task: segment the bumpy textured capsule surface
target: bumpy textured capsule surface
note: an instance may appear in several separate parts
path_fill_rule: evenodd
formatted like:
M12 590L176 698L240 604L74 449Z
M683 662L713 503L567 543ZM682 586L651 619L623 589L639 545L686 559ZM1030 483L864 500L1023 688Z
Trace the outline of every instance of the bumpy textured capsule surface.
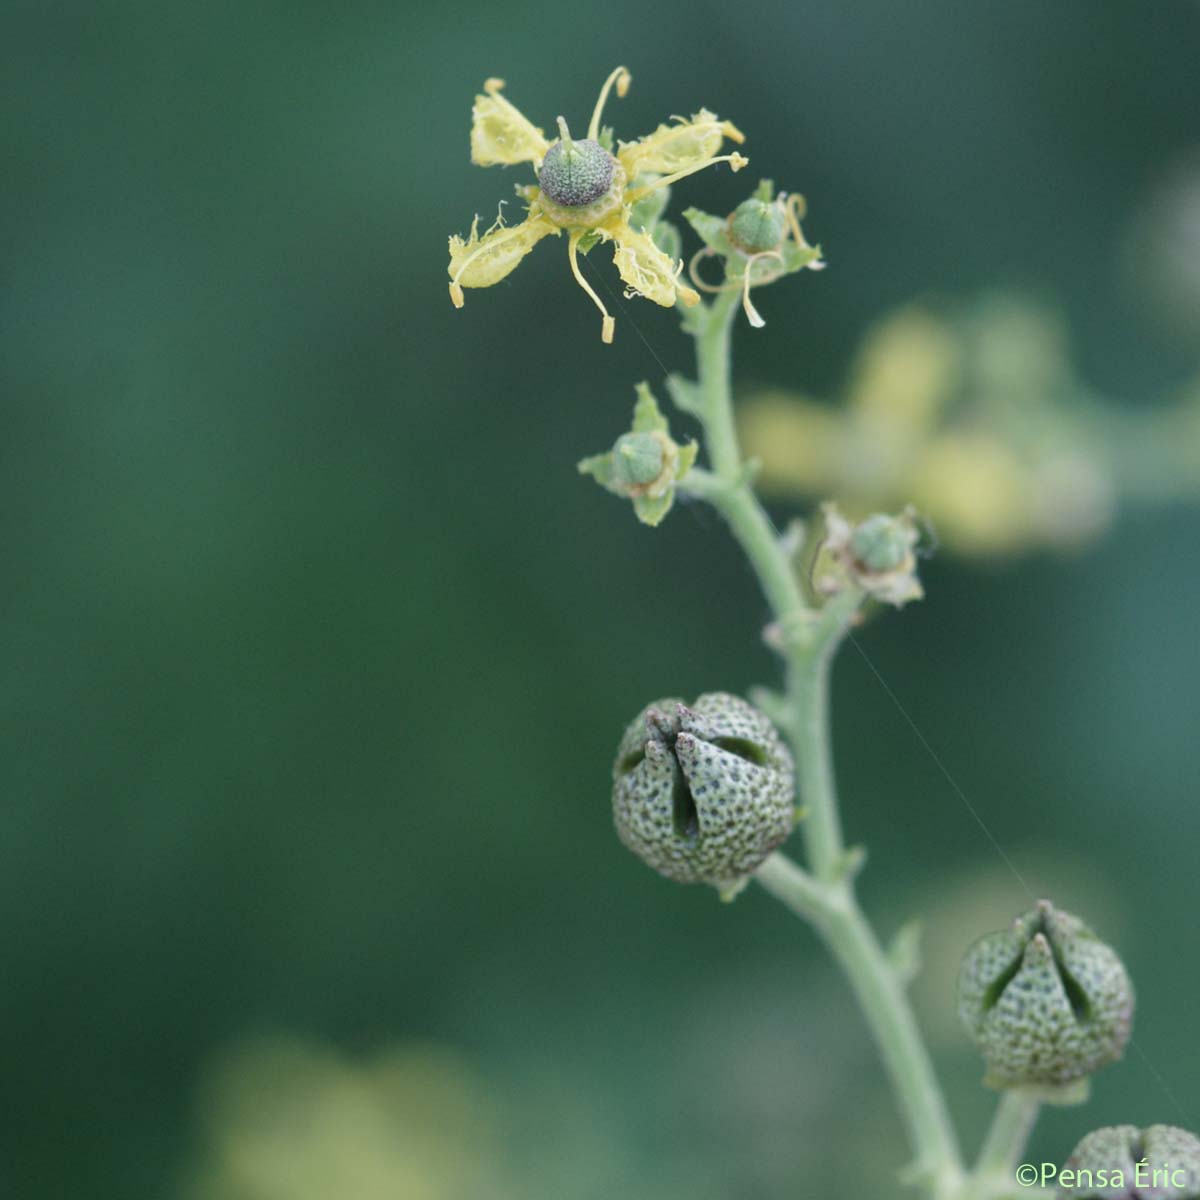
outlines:
M1041 1086L1054 1088L1073 1083L1120 1057L1130 1034L1134 1004L1133 986L1117 954L1095 936L1082 921L1042 900L1034 910L1017 918L1008 930L985 936L968 951L960 971L958 1004L961 1018L989 1065L985 1082L994 1087Z
M1060 1172L1061 1183L1058 1194L1061 1200L1200 1200L1200 1142L1195 1135L1178 1127L1157 1125L1141 1130L1131 1125L1100 1128L1082 1139Z
M738 248L749 253L758 253L774 250L781 242L787 229L785 213L780 204L756 198L750 198L738 205L731 216L729 223L729 238Z
M660 699L643 710L624 733L614 764L613 816L620 839L655 870L678 882L706 882L722 888L733 886L754 870L789 835L794 821L794 770L791 756L768 717L740 698L726 693L706 693L689 706L676 698Z
M569 142L558 141L549 148L538 175L539 186L544 193L557 204L573 208L592 204L609 189L614 177L615 160L596 140L583 139Z

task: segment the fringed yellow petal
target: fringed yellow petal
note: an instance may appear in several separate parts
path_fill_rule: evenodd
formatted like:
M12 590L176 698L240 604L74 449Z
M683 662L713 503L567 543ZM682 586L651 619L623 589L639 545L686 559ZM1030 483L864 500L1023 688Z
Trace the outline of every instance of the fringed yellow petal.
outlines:
M450 261L448 271L451 278L450 295L456 307L462 307L464 287L478 288L491 286L507 276L544 236L560 234L559 228L539 214L531 214L523 223L513 226L505 226L500 218L481 238L477 232L478 216L473 223L469 239L465 241L459 236L449 238Z
M503 80L492 78L484 82L484 94L477 95L472 112L471 159L479 166L509 165L530 161L539 166L549 146L540 128L536 127L502 95Z
M661 125L651 134L635 142L620 144L617 156L632 180L638 172L671 174L713 157L718 153L725 137L742 144L744 136L731 122L721 121L712 113L702 109L689 120L677 117L674 125Z
M682 263L676 263L655 244L648 234L635 231L624 223L616 223L607 231L618 244L613 257L620 276L627 286L626 297L636 294L668 308L675 304L679 290L678 276L682 269ZM689 288L685 288L686 295L682 297L687 304L696 294Z

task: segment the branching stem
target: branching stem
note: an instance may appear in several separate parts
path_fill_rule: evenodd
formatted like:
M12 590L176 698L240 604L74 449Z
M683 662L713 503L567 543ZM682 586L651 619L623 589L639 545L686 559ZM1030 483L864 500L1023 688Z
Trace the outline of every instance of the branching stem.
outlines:
M796 754L808 870L804 870L777 852L756 873L759 884L815 926L845 972L883 1057L916 1159L909 1176L933 1200L962 1200L969 1194L957 1141L937 1079L902 983L857 902L853 877L854 857L845 851L835 788L828 714L830 665L863 598L850 590L832 598L819 610L810 609L793 564L755 494L739 449L733 411L730 372L731 327L739 305L737 291L721 292L701 313L694 310L689 324L697 339L698 384L694 409L703 427L711 471L692 470L681 488L712 503L724 517L754 569L773 612L775 633L788 667L782 723ZM1004 1107L1005 1121L989 1154L989 1171L1004 1169L1002 1163L1018 1153L1018 1114Z

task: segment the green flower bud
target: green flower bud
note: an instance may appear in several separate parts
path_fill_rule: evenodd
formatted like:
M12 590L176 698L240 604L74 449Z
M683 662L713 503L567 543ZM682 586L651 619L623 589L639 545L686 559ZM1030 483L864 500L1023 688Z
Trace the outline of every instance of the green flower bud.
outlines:
M1049 1090L1048 1099L1067 1100L1068 1093L1054 1094L1120 1057L1130 1034L1134 1002L1133 987L1117 954L1075 916L1056 910L1049 901L1040 901L1034 910L1015 919L1010 929L984 936L967 952L960 972L958 996L959 1015L989 1065L985 1083L998 1088L1030 1086Z
M878 601L900 606L924 595L917 573L916 547L922 534L914 512L910 509L897 516L874 514L856 525L847 520L831 502L823 505L826 534L823 548L841 567L849 581Z
M860 523L851 533L849 546L856 560L868 571L874 573L890 572L903 568L909 563L912 550L911 530L908 523L885 514L874 514Z
M737 696L720 692L701 695L690 708L675 697L660 700L646 707L626 730L613 765L613 807L616 829L624 844L662 875L680 882L705 882L731 892L790 834L794 821L794 771L792 757L767 716Z
M649 485L659 478L663 471L665 454L662 436L650 433L627 433L618 439L613 448L613 477L617 483L627 488Z
M776 249L782 241L787 230L787 221L784 207L779 203L754 197L740 203L729 218L728 235L733 245L749 254L760 253Z
M572 140L560 117L560 126L563 136L548 149L538 175L538 182L542 192L558 205L574 208L590 205L606 193L612 184L616 163L614 158L598 141L591 139Z
M637 397L631 431L618 438L611 451L584 459L578 465L579 472L590 475L607 490L632 501L635 514L642 523L653 526L661 522L672 507L677 484L694 464L698 449L696 441L681 446L670 437L669 426L647 384L643 382L636 386Z
M1081 1140L1060 1172L1059 1198L1076 1200L1197 1200L1200 1196L1200 1139L1188 1131L1173 1126L1155 1125L1142 1130L1130 1125L1100 1128Z

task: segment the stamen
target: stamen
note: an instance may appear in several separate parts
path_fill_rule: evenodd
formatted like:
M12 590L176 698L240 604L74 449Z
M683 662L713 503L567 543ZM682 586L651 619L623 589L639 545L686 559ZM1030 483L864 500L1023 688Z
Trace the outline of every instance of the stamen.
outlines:
M568 254L570 266L577 283L591 298L603 316L602 331L602 342L612 344L615 325L615 320L608 312L604 304L582 275L577 261L577 245L582 236L589 231L580 229L571 232L568 245Z
M807 210L807 205L804 197L798 194L794 194L787 197L784 207L784 211L788 221L793 238L798 248L808 250L813 249L803 235L799 222L805 215ZM818 259L808 264L808 270L825 270L826 263Z
M720 162L729 162L732 170L736 172L748 164L749 160L736 152L726 155L712 157L669 175L660 178L645 186L627 191L625 197L625 203L631 204L658 189L667 186L683 178Z
M702 247L690 260L688 268L689 276L696 287L705 292L715 294L729 290L731 286L728 282L719 286L715 286L708 283L701 278L698 271L697 264L702 259L716 256L710 247Z
M748 320L752 327L761 328L765 326L765 321L751 302L750 296L752 268L758 260L769 258L775 258L782 262L782 256L778 251L772 250L753 255L748 258L743 273L743 296L742 305Z
M481 239L478 247L461 262L453 277L451 284L451 297L456 307L462 307L462 290L458 281L473 261L483 253L494 248L495 241L489 243ZM484 234L485 240L489 234ZM458 295L457 299L455 293L457 289Z
M600 119L610 91L615 83L619 98L624 98L628 91L632 76L624 66L615 69L606 80L601 90L588 127L587 138L594 140L598 137Z
M760 328L765 326L765 321L753 305L750 298L750 278L748 270L744 276L742 305L748 320L752 327Z
M804 197L798 194L793 194L788 196L784 205L784 212L790 226L794 240L799 248L809 248L801 230L799 222L805 215L807 207Z

